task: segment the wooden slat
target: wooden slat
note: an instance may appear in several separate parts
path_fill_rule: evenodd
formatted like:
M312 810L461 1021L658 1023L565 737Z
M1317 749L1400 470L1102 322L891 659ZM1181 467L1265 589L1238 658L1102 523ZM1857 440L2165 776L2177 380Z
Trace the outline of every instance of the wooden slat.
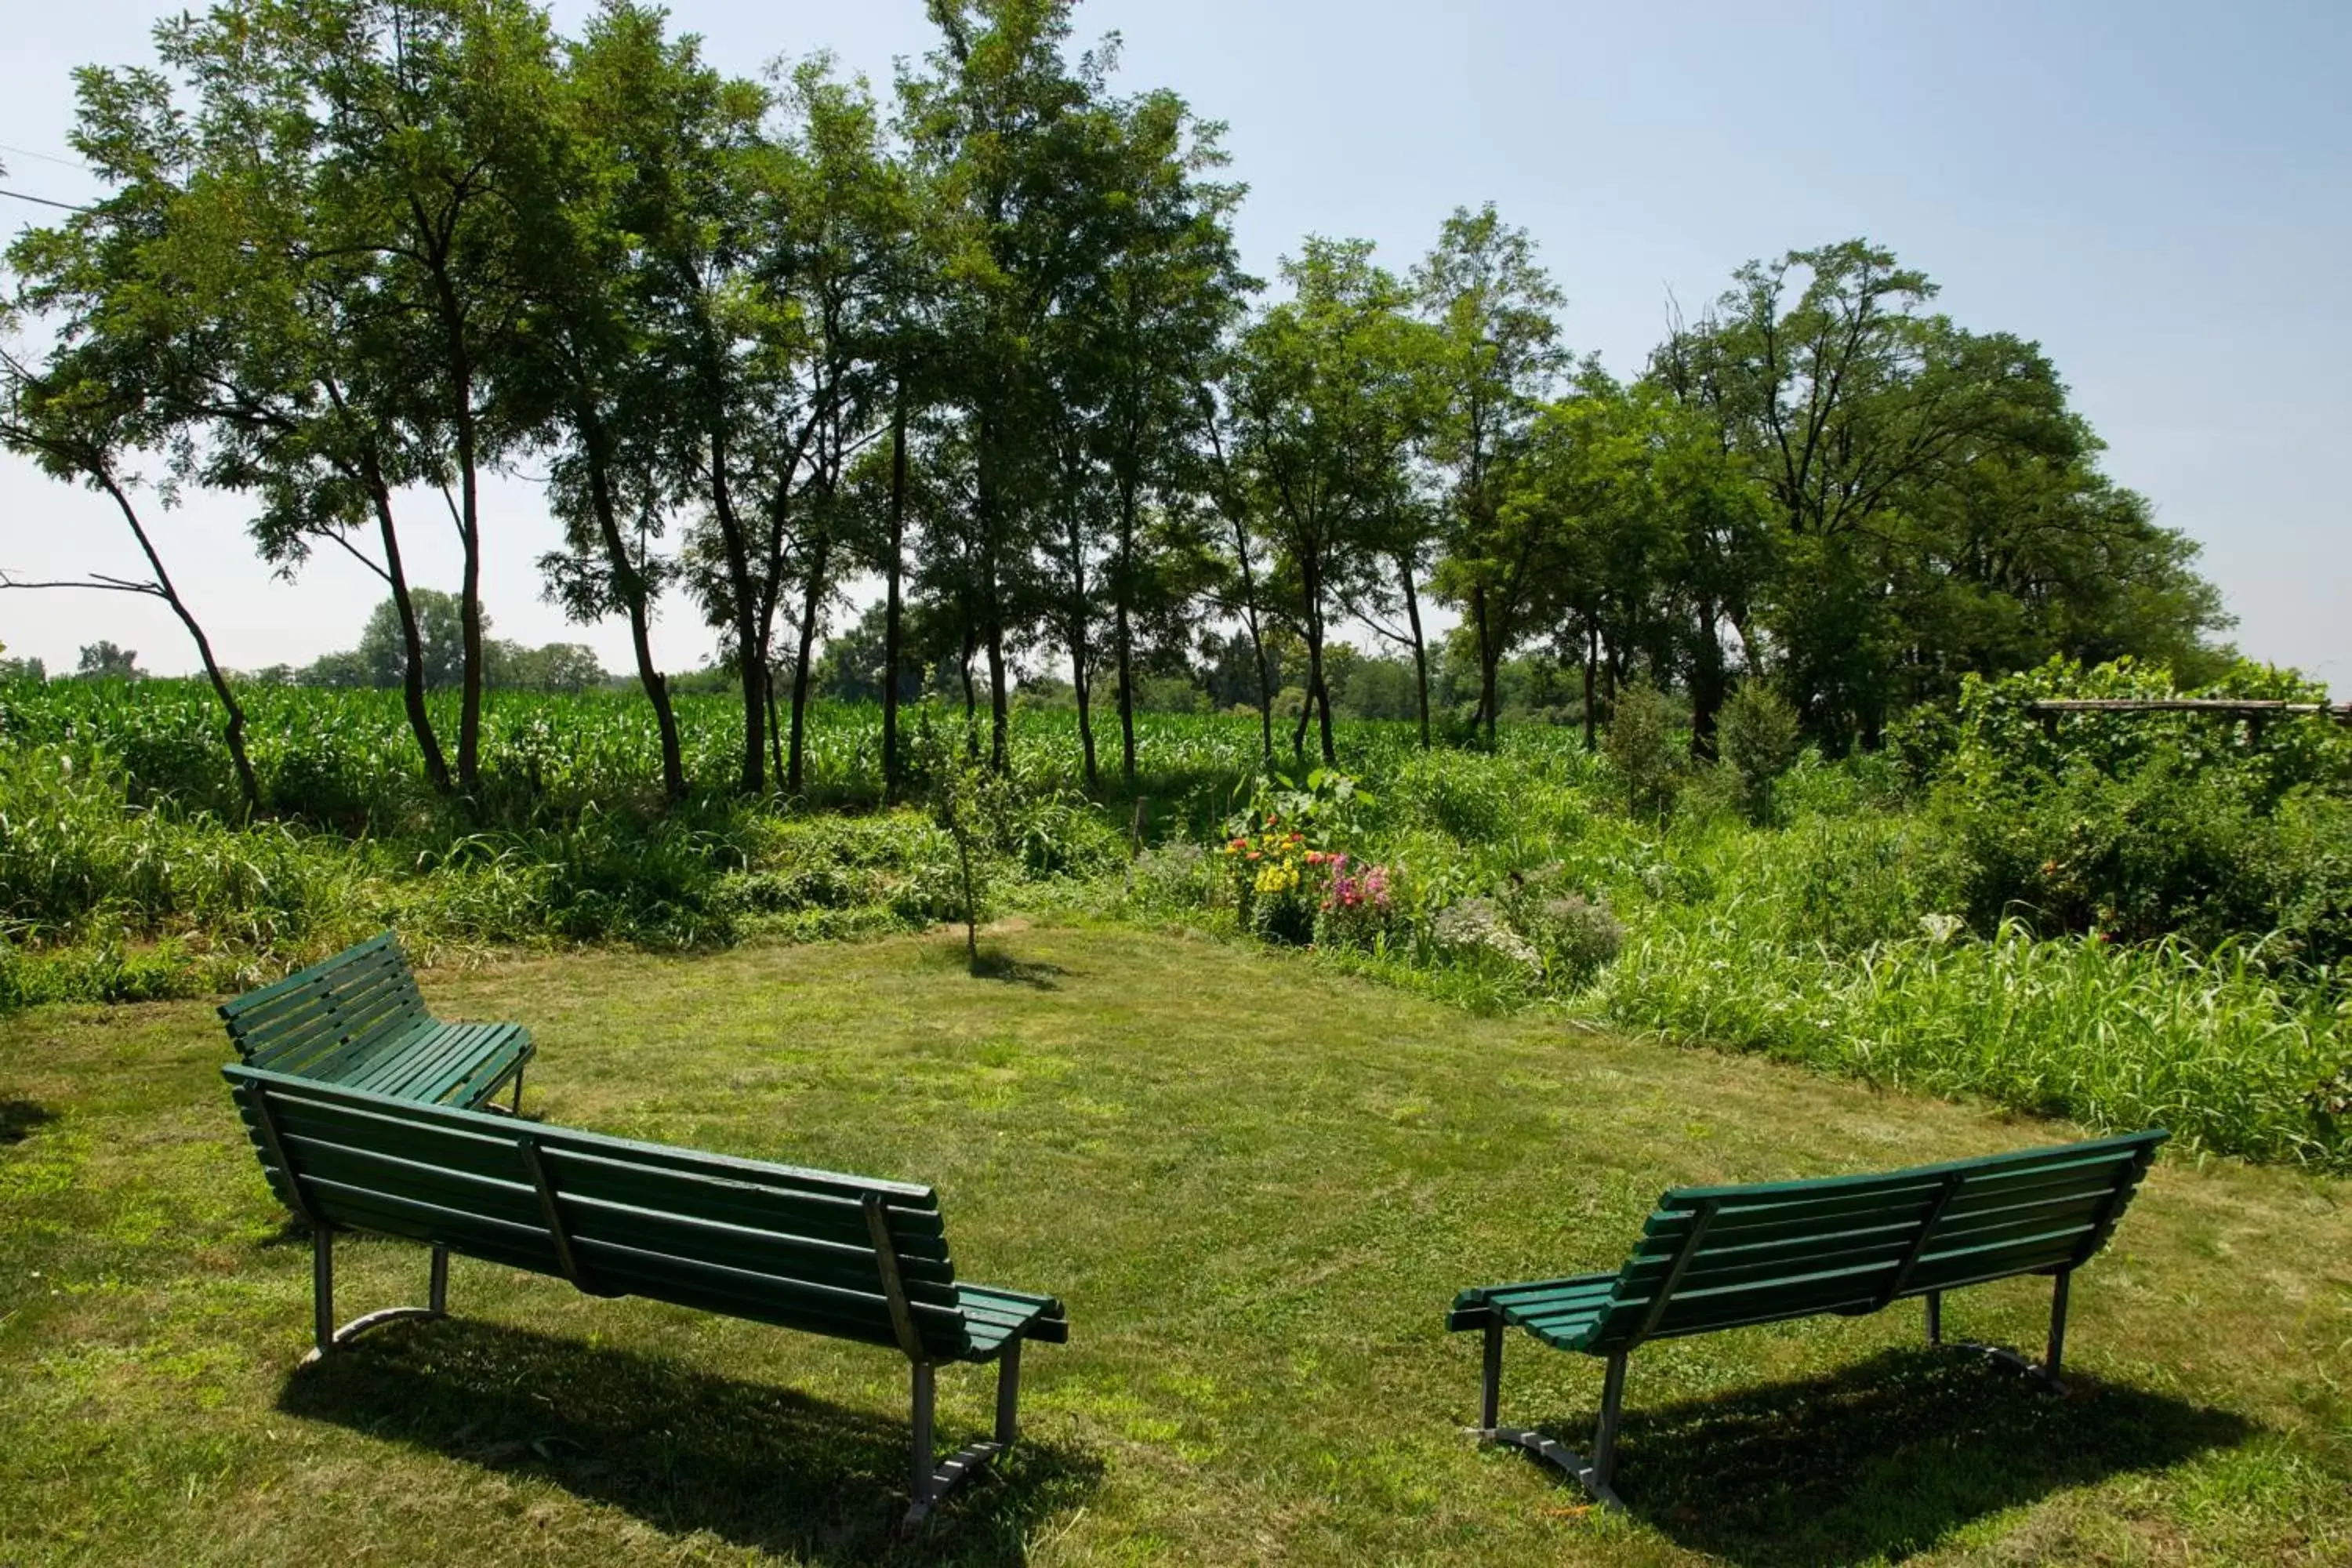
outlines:
M391 966L375 974L359 977L350 985L333 988L318 986L301 999L301 1007L232 1027L232 1037L262 1066L265 1058L282 1058L289 1052L313 1050L320 1040L347 1039L364 1026L365 1021L389 1012L404 1012L425 1016L424 1002L405 967Z
M787 1326L834 1331L844 1326L877 1326L889 1344L897 1343L887 1301L880 1295L781 1279L690 1258L582 1239L577 1245L603 1281L627 1292L691 1306L723 1300L730 1311ZM926 1346L950 1359L963 1351L967 1330L959 1310L910 1300L908 1310Z
M352 1188L380 1191L418 1197L456 1211L479 1214L509 1223L536 1224L539 1218L535 1192L513 1175L495 1176L403 1158L377 1150L328 1142L298 1136L286 1139L288 1152L303 1173L335 1181Z
M1802 1179L1790 1182L1685 1188L1670 1191L1661 1207L1690 1207L1708 1197L1746 1204L1790 1194L1801 1198L1835 1194L1839 1190L1928 1178L1937 1180L1955 1172L1969 1173L1973 1182L1981 1173L1996 1175L2003 1172L2030 1170L2040 1166L2095 1160L2104 1155L2119 1156L2160 1143L2165 1136L2160 1130L1913 1167L1898 1172Z
M307 1061L297 1075L328 1083L341 1081L345 1075L363 1070L378 1051L398 1049L402 1042L429 1027L433 1020L419 1007L404 1005L371 1014L364 1019L353 1019L338 1047Z
M767 1185L731 1174L723 1180L693 1172L593 1155L549 1143L548 1153L558 1162L566 1192L633 1206L689 1215L718 1222L857 1245L866 1241L865 1223L856 1197L845 1192ZM886 1211L902 1257L941 1260L947 1257L943 1228L935 1211L908 1211L893 1200Z
M341 967L371 955L395 944L394 933L387 931L332 955L221 1005L218 1011L226 1020L247 1014Z
M566 1215L575 1236L656 1251L698 1258L727 1266L843 1287L879 1291L880 1280L871 1248L706 1221L698 1218L601 1203L565 1194ZM910 1259L902 1261L902 1275L910 1300L926 1300L943 1306L954 1304L951 1270L935 1261Z
M386 952L331 976L310 976L264 1006L240 1012L226 1019L232 1036L260 1044L278 1036L310 1032L317 1027L324 1015L338 1005L351 1005L373 995L413 989L413 974L397 952Z

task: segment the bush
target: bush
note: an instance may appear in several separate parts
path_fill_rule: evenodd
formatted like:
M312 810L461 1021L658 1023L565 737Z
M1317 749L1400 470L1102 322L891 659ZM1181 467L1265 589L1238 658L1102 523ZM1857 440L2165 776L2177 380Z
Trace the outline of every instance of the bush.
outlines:
M1795 762L1802 744L1796 710L1768 683L1752 679L1743 683L1725 706L1718 719L1717 742L1721 761L1739 784L1741 802L1751 821L1764 825L1771 822L1773 784Z
M1585 987L1622 949L1624 931L1599 895L1574 881L1563 865L1555 862L1528 873L1511 875L1498 901L1510 928L1537 953L1545 980L1555 989L1569 991Z
M1678 710L1672 700L1653 685L1632 684L1619 694L1602 749L1625 796L1629 816L1661 820L1672 808L1681 773L1682 759L1677 740Z

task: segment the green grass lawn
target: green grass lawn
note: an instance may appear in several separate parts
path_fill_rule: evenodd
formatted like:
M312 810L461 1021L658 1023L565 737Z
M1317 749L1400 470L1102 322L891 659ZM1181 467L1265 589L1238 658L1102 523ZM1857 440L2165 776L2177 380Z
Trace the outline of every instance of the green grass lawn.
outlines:
M1859 1171L2059 1141L2075 1130L1835 1082L1783 1065L1612 1039L1537 1015L1483 1020L1277 953L1113 927L1004 931L992 978L971 978L946 936L667 959L605 953L424 976L438 1013L525 1021L539 1040L527 1108L569 1126L935 1184L967 1278L1062 1296L1074 1342L1027 1355L1024 1444L911 1545L892 1539L904 1500L905 1363L896 1355L643 1302L591 1300L559 1281L457 1259L448 1321L391 1326L308 1373L310 1249L266 1192L215 1069L228 1050L207 1005L49 1009L9 1019L0 1048L0 1563L1244 1562L2344 1563L2352 1549L2352 1184L2167 1153L2109 1248L2077 1279L2063 1401L1966 1355L1922 1349L1918 1306L1655 1345L1634 1355L1619 1477L1632 1517L1605 1518L1540 1465L1473 1446L1478 1343L1440 1327L1459 1286L1614 1266L1664 1186ZM1512 1338L1504 1417L1587 1442L1601 1368ZM341 1313L423 1298L424 1249L362 1239L338 1251ZM2038 1347L2047 1285L2011 1281L1948 1299L1949 1332ZM985 1430L992 1373L944 1371L942 1438L959 1444Z

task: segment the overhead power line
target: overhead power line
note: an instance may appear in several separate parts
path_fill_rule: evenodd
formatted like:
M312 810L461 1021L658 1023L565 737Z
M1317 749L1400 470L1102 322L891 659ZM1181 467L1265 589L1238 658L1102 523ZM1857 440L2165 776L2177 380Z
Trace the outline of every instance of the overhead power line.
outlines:
M10 153L69 168L87 171L87 166L73 160L5 142L0 142L0 152Z
M86 212L91 209L85 206L6 189L0 187L0 196L5 196L26 202L74 212Z

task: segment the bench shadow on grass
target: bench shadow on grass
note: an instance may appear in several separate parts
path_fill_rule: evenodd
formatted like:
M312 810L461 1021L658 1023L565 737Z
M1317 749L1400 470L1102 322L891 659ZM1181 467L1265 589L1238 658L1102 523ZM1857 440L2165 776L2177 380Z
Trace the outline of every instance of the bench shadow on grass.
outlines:
M844 1405L786 1387L707 1373L661 1359L503 1325L457 1319L383 1329L344 1352L288 1377L278 1403L283 1411L485 1468L544 1480L587 1500L619 1509L675 1537L706 1530L733 1543L798 1561L835 1564L947 1561L982 1566L1024 1562L1025 1541L1086 1501L1101 1480L1101 1461L1072 1448L1027 1436L956 1494L911 1542L896 1533L907 1503L908 1417ZM950 1421L941 1426L940 1457L971 1435ZM992 1394L992 1371L969 1369Z
M1750 1568L1896 1561L1934 1544L1968 1521L2122 1472L2160 1470L2252 1436L2252 1425L2231 1413L2072 1373L2064 1396L2042 1394L2032 1382L1962 1350L1893 1349L1832 1375L1643 1410L1630 1401L1622 1431L1616 1484L1632 1513L1685 1546ZM1589 1420L1545 1426L1544 1430L1581 1453L1592 1439ZM1630 1396L1637 1401L1641 1364L1636 1357Z
M57 1113L39 1104L26 1100L8 1099L0 1100L0 1147L22 1142L37 1129L58 1119Z

